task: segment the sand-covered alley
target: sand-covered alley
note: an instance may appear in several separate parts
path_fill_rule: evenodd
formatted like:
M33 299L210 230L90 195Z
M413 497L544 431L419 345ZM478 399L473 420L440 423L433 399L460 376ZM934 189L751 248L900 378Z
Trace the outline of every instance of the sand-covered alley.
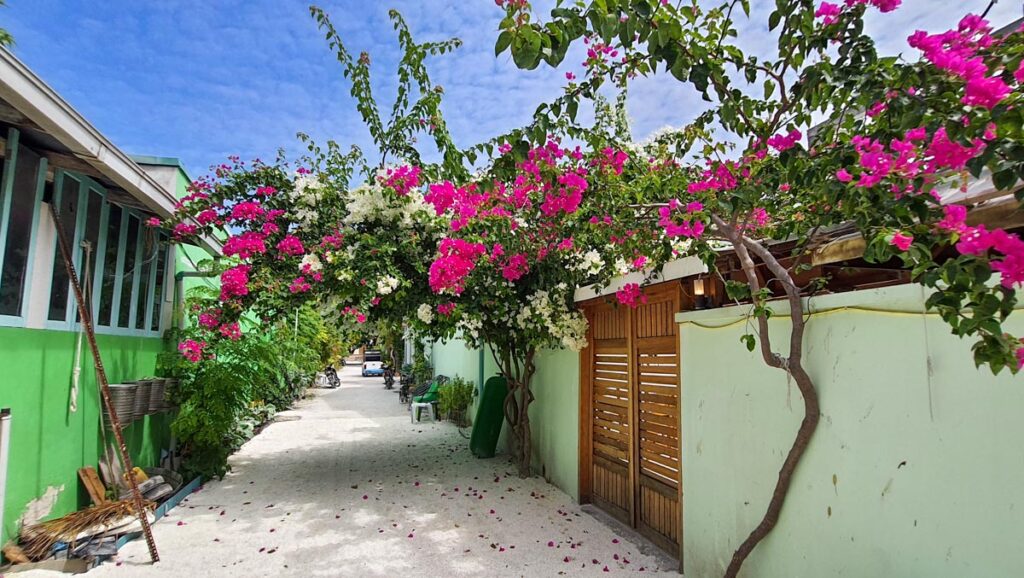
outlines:
M117 559L88 573L92 576L169 576L198 578L272 576L604 576L628 573L676 575L674 563L660 556L643 554L637 544L577 507L567 495L540 478L518 479L503 455L489 460L474 459L456 428L448 423L411 424L405 406L398 403L396 392L383 390L381 378L360 378L355 368L345 368L339 390L317 390L248 443L231 460L232 470L223 480L210 482L152 527L162 560L150 566L144 541L138 539L124 548ZM32 572L24 576L55 576L50 573Z

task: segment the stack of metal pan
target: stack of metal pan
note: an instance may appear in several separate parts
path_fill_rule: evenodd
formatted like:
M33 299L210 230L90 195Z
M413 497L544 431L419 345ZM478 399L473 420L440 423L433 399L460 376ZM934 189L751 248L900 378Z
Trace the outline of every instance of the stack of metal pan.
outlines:
M133 420L137 420L141 419L148 414L152 387L152 379L137 380L138 388L136 392L133 415Z
M166 384L167 380L163 378L154 378L152 382L150 394L148 412L150 415L162 412L167 411L167 405L165 399Z
M122 384L111 384L109 387L111 403L120 421L125 424L134 419L134 410L138 385L135 383L126 383ZM109 428L112 423L111 418L104 404L103 411L103 416L104 422Z

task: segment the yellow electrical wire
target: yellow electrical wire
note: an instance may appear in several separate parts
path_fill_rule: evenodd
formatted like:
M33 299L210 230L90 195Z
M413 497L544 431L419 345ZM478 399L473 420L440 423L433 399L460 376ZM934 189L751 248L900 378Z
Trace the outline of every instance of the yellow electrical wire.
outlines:
M842 306L838 307L816 310L805 314L806 318L816 317L820 315L838 313L848 311L858 311L862 312L884 314L898 316L919 316L923 315L932 316L938 316L938 312L924 311L909 311L860 306ZM718 325L714 325L688 320L681 321L680 324L687 324L704 329L721 329L748 322L748 317L743 317L734 321ZM777 319L788 319L788 316L778 315L769 318L769 321ZM1016 308L1012 311L1017 311L1024 310L1024 308Z

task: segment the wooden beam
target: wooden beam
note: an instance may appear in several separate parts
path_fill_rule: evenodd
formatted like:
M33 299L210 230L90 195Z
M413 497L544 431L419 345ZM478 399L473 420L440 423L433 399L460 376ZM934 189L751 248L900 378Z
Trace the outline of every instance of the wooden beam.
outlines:
M838 239L828 242L814 250L812 257L811 264L815 266L840 262L849 260L859 258L863 255L866 248L866 242L862 235L857 234Z
M18 110L4 101L0 101L0 123L8 124L19 128L37 131L42 131L41 128Z
M42 156L47 159L50 166L69 171L80 173L101 182L108 180L104 176L89 163L73 155L69 154L51 151L42 151Z

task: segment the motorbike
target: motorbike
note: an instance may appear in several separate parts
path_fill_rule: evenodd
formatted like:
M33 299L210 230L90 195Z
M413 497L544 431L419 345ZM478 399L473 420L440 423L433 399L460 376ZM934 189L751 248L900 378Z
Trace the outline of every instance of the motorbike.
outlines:
M336 388L340 386L340 380L338 376L337 372L333 366L328 366L324 371L328 388Z

